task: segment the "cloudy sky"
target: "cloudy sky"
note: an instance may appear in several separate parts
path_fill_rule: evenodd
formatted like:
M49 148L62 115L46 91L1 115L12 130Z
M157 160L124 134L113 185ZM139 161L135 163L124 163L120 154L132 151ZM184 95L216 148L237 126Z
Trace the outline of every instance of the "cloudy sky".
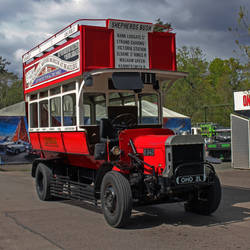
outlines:
M228 31L228 27L235 27L237 22L237 15L240 6L245 6L250 16L250 0L129 0L125 1L119 0L0 0L0 55L8 60L11 64L8 69L21 75L22 69L21 58L22 54L61 29L79 18L112 18L141 21L152 22L159 18L165 22L171 23L177 36L177 48L184 45L189 46L200 46L206 55L208 60L218 57L225 59L235 55L233 51L235 47L233 34Z

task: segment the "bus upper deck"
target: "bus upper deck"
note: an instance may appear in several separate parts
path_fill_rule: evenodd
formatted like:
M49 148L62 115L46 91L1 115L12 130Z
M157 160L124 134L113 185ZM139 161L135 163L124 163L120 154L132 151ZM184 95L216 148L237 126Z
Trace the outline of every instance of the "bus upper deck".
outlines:
M68 26L31 50L23 55L23 70L24 92L26 94L51 85L77 77L81 77L84 73L100 69L150 69L159 70L176 71L175 38L175 34L168 32L153 32L153 24L149 23L136 22L106 19L106 27L86 25L81 25L81 19Z

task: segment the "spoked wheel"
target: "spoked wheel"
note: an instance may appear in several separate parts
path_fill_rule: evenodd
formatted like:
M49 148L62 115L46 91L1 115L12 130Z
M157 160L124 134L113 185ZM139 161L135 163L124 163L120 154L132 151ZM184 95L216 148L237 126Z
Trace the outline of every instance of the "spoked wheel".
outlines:
M39 199L44 201L49 200L51 199L50 186L50 180L52 176L52 172L45 164L41 163L39 163L36 170L35 180L36 182L36 189Z
M189 212L192 212L204 215L208 215L216 211L219 206L221 199L221 187L219 179L216 174L214 177L214 182L208 187L201 190L200 189L199 195L199 199L197 196L193 199L192 200L185 203L185 210Z
M110 171L104 176L101 187L101 196L102 208L105 218L109 225L116 228L125 226L128 222L131 215L132 205L132 195L130 185L127 179L123 175L118 172Z

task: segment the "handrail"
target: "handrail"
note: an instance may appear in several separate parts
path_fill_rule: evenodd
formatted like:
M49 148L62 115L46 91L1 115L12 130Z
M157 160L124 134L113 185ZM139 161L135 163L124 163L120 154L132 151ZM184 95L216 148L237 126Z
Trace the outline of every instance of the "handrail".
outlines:
M24 60L25 55L27 55L32 51L36 49L42 47L40 46L46 43L50 40L57 37L57 35L61 33L67 29L70 28L72 28L73 25L79 22L86 21L92 21L90 22L99 21L105 21L108 19L79 19L77 20L60 30L56 33L51 36L44 41L39 44L31 49L22 56L23 60L23 62L25 62L29 60L30 59Z
M56 33L51 36L44 41L39 44L31 49L22 56L23 62L24 63L31 59L33 57L29 57L29 54L36 49L38 49L43 45L47 43L49 41L55 38L64 31L71 28L77 23L85 21L94 22L100 22L104 21L106 22L109 20L113 20L130 22L145 23L145 22L132 21L115 19L78 19L67 26L60 30ZM170 31L173 29L169 28L168 29L165 25L157 24L153 24L155 25L164 28L166 28ZM77 32L76 30L75 32L68 34L71 35ZM39 50L39 53L36 54L43 52ZM48 47L50 47L54 45L54 44L50 46ZM107 23L106 24L107 26Z

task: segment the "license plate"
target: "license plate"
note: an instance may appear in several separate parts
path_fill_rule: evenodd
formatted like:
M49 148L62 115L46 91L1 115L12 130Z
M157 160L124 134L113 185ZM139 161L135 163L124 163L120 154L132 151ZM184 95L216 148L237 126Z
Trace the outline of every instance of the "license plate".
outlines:
M178 176L176 179L176 183L179 184L191 184L196 183L205 182L206 178L204 175L190 175L186 176Z

